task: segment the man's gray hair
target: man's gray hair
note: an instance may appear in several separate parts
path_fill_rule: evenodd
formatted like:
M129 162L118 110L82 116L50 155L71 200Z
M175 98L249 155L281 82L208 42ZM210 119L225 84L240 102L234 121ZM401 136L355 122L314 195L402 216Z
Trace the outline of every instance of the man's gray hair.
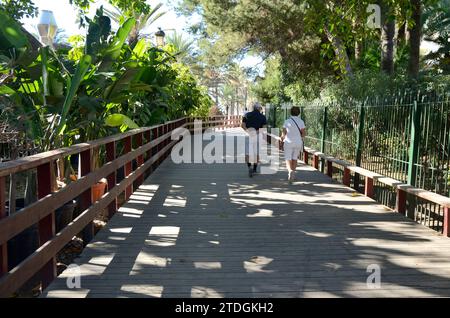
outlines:
M263 109L262 105L258 102L255 102L253 105L253 110L259 110Z

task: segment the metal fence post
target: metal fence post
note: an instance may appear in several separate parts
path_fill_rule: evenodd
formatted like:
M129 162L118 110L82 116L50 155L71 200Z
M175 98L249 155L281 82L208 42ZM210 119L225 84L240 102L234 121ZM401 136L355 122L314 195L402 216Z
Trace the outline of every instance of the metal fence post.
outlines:
M324 109L323 120L322 132L321 145L321 152L324 153L325 153L326 136L327 122L327 118L328 108L326 105ZM325 165L325 160L323 159L321 159L321 171L323 174Z
M359 120L358 131L356 148L355 161L356 166L361 166L364 137L364 130L365 112L365 108L363 104L360 108ZM354 188L358 191L360 187L360 178L359 174L355 173L354 184Z
M407 180L409 185L415 186L416 184L417 167L419 142L420 136L420 118L421 116L419 107L417 101L414 101L413 111L412 115L411 132L411 138L409 151L408 170L408 178Z
M417 167L419 151L420 133L421 129L420 125L421 113L421 109L416 100L415 100L413 105L413 109L411 122L410 141L409 153L408 164L408 174L407 183L413 186L416 186ZM415 219L415 204L409 204L406 210L406 216L411 219ZM415 201L415 197L414 199L409 202Z

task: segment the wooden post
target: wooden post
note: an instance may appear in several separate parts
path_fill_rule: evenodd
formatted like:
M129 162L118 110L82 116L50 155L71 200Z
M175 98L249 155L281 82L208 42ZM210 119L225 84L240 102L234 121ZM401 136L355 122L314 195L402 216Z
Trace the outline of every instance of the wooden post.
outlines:
M443 231L443 235L447 237L450 237L450 208L448 207L444 207L444 218Z
M406 211L406 192L400 189L397 189L396 206L396 212L400 213L404 215L405 215Z
M333 176L333 162L328 160L327 163L327 174L331 179Z
M142 146L143 142L143 133L137 133L139 134L135 135L137 148L138 147ZM139 155L136 160L137 160L137 166L140 167L144 162L144 157L143 155ZM137 186L139 186L143 183L144 179L144 175L142 174L137 178L136 182Z
M106 146L106 162L110 162L116 159L116 145L114 141L113 142L107 143ZM111 191L112 188L114 188L117 182L116 175L116 171L115 169L112 173L107 176L108 186L108 191ZM117 204L117 198L115 198L108 206L108 217L111 218L116 212L118 207Z
M304 154L304 161L307 166L309 163L309 154L305 149Z
M6 178L4 177L0 177L0 220L6 217L6 207L5 209L6 201ZM4 274L8 272L7 244L6 241L4 245L0 245L0 277Z
M350 170L346 167L344 167L344 171L343 182L344 185L349 187L350 185Z
M38 198L40 199L48 195L52 192L52 174L53 162L48 162L37 167L37 182ZM41 246L54 237L55 233L55 215L53 210L49 215L39 221L38 225L39 233L39 246ZM40 277L42 281L42 289L46 289L56 276L56 258L52 257L49 261L40 271Z
M165 135L169 132L169 128L168 124L165 124L164 127L164 135ZM168 145L170 143L169 138L166 137L164 143L164 147ZM163 157L164 159L167 158L169 152L165 152L164 156Z
M79 171L80 177L84 176L88 174L92 171L93 167L92 166L92 162L91 158L93 154L91 148L80 153L79 164ZM80 199L80 211L84 211L89 208L92 204L92 189L90 188L81 194ZM94 236L94 225L92 221L83 229L83 243L85 247L91 240Z
M319 158L318 156L314 154L313 159L313 164L315 169L319 169Z
M373 198L374 196L374 182L373 178L365 177L365 195L370 198Z
M148 143L151 141L151 132L152 131L148 130L144 133L145 141L146 145ZM152 156L151 149L146 152L146 156L145 161L148 161L151 157Z
M159 137L159 128L153 128L152 131L152 139L155 140ZM155 156L157 153L159 148L159 144L158 146L154 147L151 149L152 153L152 156ZM156 161L152 166L152 171L153 171L157 168L158 164Z
M131 152L132 148L132 140L131 136L124 138L124 154ZM127 201L130 197L133 191L133 185L131 184L125 188L125 200ZM125 163L125 177L129 176L131 174L132 170L132 161Z
M159 130L158 134L160 138L161 137L164 135L164 126L162 125L158 128ZM164 145L164 141L162 141L158 146L158 154L163 149ZM162 156L158 161L158 166L162 163L163 159Z

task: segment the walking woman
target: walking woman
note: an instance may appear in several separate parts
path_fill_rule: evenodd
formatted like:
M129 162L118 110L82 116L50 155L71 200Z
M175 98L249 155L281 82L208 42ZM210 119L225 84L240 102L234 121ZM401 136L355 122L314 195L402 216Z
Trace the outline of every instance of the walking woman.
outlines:
M297 166L297 161L301 152L303 149L303 139L306 133L306 128L303 120L299 117L300 113L300 107L291 107L291 117L287 119L284 123L283 128L283 132L281 138L284 145L284 153L286 162L286 166L289 172L288 179L289 183L292 183L295 179L295 173Z

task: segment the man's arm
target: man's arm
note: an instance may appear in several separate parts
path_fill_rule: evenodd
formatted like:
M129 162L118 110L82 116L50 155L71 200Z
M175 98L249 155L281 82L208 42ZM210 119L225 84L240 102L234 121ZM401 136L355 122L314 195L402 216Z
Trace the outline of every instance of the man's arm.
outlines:
M242 120L241 127L241 128L245 130L246 132L247 130L247 124L246 126L247 119L245 115L244 116Z

